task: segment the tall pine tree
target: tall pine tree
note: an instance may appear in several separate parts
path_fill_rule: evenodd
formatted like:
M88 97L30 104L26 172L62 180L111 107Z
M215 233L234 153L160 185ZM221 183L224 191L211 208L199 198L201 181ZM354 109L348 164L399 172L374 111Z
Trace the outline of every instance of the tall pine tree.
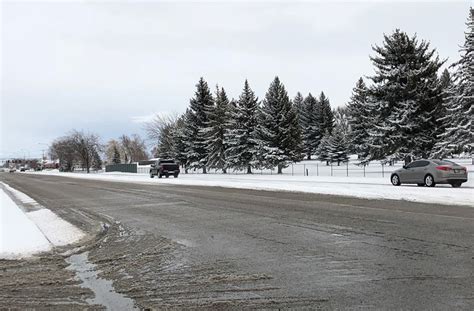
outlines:
M262 161L269 167L278 167L278 174L282 174L282 169L287 166L289 162L297 161L301 159L301 134L296 111L291 102L284 86L277 76L271 84L263 102L261 113L260 137L264 143L264 153L261 153Z
M319 103L321 111L320 123L320 127L321 133L325 134L326 133L331 134L334 126L334 117L330 104L329 97L328 99L324 93L325 92L321 92L319 99Z
M224 174L227 172L228 165L228 161L226 157L226 152L228 147L227 136L229 121L228 123L229 113L229 102L225 90L222 88L217 87L215 98L215 105L212 110L209 111L207 127L205 132L207 139L206 144L208 147L208 159L207 164L209 168L212 168L222 170Z
M348 112L348 118L350 129L347 140L348 140L349 148L350 152L357 154L359 159L364 159L368 154L368 146L367 142L369 137L369 130L372 126L372 118L370 108L368 101L368 89L361 76L353 90L351 98L347 106Z
M435 141L435 132L438 127L436 112L442 103L442 90L438 81L437 72L443 63L436 54L436 49L430 49L430 44L423 40L419 42L416 36L410 37L404 32L397 29L390 35L384 35L384 41L382 46L374 46L375 55L370 58L375 68L375 75L370 79L374 82L370 89L370 95L375 105L373 109L373 117L376 123L370 134L371 138L369 142L371 159L425 157L431 150Z
M300 120L300 125L302 134L303 148L303 152L308 160L311 159L311 156L316 153L316 150L322 138L323 134L321 130L321 120L322 116L321 111L322 111L321 107L320 102L309 93L307 97L305 98L301 109Z
M186 140L186 149L187 167L194 168L202 169L204 174L207 173L206 165L208 160L207 132L206 129L208 122L208 116L214 105L214 101L206 81L201 77L199 81L196 85L195 97L190 100L189 112L186 116L186 126L185 130Z
M244 88L237 102L230 111L231 111L231 124L227 135L227 139L229 146L227 153L228 160L231 166L236 169L246 169L248 174L252 174L252 167L255 167L257 162L258 142L257 134L258 116L258 99L250 87L248 81L245 79Z
M465 42L461 49L461 59L453 65L456 69L453 75L453 85L449 87L447 97L444 106L446 110L446 117L442 119L444 131L438 137L440 140L435 147L434 157L443 157L464 152L471 155L473 154L474 145L473 136L474 129L472 123L474 116L474 112L473 108L474 102L474 9L470 7L470 11L467 23L468 30L465 34Z

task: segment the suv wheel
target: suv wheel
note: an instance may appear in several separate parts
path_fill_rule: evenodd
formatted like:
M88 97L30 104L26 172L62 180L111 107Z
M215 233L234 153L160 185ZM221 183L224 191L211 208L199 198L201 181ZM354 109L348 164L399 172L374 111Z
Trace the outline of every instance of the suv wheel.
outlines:
M154 175L150 173L150 178L154 178Z
M456 183L451 183L451 185L453 188L457 188L461 186L462 183L460 182L454 182Z
M396 174L395 174L391 176L391 181L394 186L399 186L401 183L398 175Z
M158 175L158 178L162 178L162 174L160 172Z
M433 176L429 174L427 176L426 174L424 181L426 186L429 187L433 187L435 186L435 182Z

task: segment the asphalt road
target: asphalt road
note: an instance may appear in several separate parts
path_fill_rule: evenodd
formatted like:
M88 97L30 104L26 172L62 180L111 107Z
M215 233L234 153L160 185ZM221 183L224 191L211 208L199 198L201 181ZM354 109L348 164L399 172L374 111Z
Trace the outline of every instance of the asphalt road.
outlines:
M136 300L140 307L220 307L284 308L419 309L474 309L474 209L469 207L422 204L402 201L370 200L311 194L257 191L210 187L147 185L133 183L109 182L15 173L0 175L0 180L25 193L70 221L80 223L83 214L87 218L102 217L118 221L131 236L140 236L140 240L117 238L114 243L105 240L91 257L113 282L117 290ZM107 264L107 257L128 253L131 259ZM147 250L128 251L147 244ZM164 245L150 252L150 245ZM148 259L141 264L145 253Z

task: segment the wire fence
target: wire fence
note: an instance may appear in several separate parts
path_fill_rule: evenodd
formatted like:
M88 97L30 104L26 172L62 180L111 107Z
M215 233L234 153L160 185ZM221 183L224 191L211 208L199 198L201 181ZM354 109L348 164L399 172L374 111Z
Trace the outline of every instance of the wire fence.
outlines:
M359 164L356 160L345 162L339 164L335 163L327 163L314 160L316 161L307 161L290 164L282 170L284 176L324 176L347 177L387 177L394 171L403 167L404 163L402 161L396 162L390 165L380 162L374 162L364 165ZM277 175L277 168L271 169L252 169L252 174L269 175ZM454 161L466 167L471 174L474 169L471 159L459 159ZM247 174L247 170L240 170L228 169L226 174L233 175L243 175ZM150 166L139 166L137 168L137 174L149 174ZM181 173L194 174L202 174L202 169L188 169L187 172L181 167ZM207 174L222 174L222 170L208 169Z

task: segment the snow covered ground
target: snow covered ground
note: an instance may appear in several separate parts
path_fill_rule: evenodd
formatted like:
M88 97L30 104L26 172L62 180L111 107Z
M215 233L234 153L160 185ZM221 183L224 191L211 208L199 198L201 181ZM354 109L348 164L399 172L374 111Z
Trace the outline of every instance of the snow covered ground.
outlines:
M271 175L221 174L182 174L176 179L172 178L152 179L147 174L115 173L99 173L93 174L71 173L62 173L55 171L44 171L33 174L46 174L77 178L125 182L130 182L152 184L172 184L227 187L234 188L255 189L277 191L291 191L349 196L373 199L391 199L430 203L436 203L452 205L465 205L474 206L474 177L470 172L469 181L460 188L453 188L449 185L438 185L434 188L420 187L413 185L404 185L397 187L391 185L388 173L385 178L377 177L357 177L311 176Z
M61 246L76 242L84 237L84 233L79 229L59 217L51 211L39 205L36 201L25 194L1 182L0 193L0 258L6 258L8 259L28 257L38 252L47 251L56 246ZM24 204L34 207L34 211L25 212L11 199L7 192L14 196L17 200Z
M0 231L0 258L8 258L15 257L21 254L27 256L37 252L50 250L51 245L32 220L28 218L5 192L0 187L0 201L1 205L0 216L0 222L1 226Z

